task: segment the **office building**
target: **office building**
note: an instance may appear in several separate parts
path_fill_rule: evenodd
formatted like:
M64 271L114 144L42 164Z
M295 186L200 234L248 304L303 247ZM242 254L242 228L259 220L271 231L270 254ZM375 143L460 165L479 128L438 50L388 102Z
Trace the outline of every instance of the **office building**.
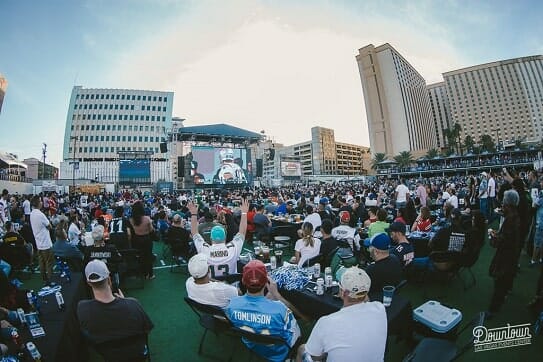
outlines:
M377 47L371 44L359 49L359 53L356 57L363 90L370 140L371 153L384 153L390 158L404 151L411 151L414 156L423 154L429 149L437 146L434 121L432 116L429 96L426 87L425 80L407 60L395 49L387 43Z
M462 129L461 135L463 140L466 135L471 135L477 143L483 134L490 135L495 143L504 144L511 144L518 140L530 142L539 142L543 137L543 56L539 55L499 61L473 66L444 73L443 76L451 113L451 124L458 123Z
M302 177L306 177L314 175L344 175L348 176L363 175L367 174L370 167L370 155L368 147L339 142L335 140L334 130L322 127L311 127L311 140L292 145L284 146L276 144L273 146L275 150L275 156L273 160L264 160L264 170L263 177L269 179L280 177L280 160L299 161L301 165Z
M427 86L435 129L435 135L437 143L437 150L447 147L447 140L444 136L444 129L452 129L450 108L445 83L443 82L432 84Z
M172 121L173 92L123 89L103 89L75 86L72 91L67 114L62 162L60 169L61 178L89 179L101 182L118 182L119 162L119 153L138 153L150 158L151 181L155 182L159 180L172 181L172 174L168 152L161 152L160 144L166 140L167 133L171 131Z

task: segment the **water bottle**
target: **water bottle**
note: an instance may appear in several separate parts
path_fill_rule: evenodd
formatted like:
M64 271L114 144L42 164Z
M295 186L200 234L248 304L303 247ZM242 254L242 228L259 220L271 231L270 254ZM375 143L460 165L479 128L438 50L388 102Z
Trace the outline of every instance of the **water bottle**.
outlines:
M23 325L24 325L26 321L25 320L25 314L23 309L22 308L18 308L17 311L18 318L22 326Z
M65 305L62 293L59 291L58 290L55 294L55 296L57 304L58 307L61 311L65 309Z
M324 293L324 279L322 278L318 278L317 281L317 287L316 294L319 295L323 295Z
M26 345L26 347L28 351L32 361L37 362L41 362L41 355L40 353L33 342L28 342Z
M22 345L21 338L16 328L11 328L10 335L13 342L17 347L18 348L20 348Z
M275 270L277 267L277 259L275 255L274 255L270 257L271 270Z
M26 297L27 295L27 301L32 310L35 310L35 308L33 294L33 290L27 292Z

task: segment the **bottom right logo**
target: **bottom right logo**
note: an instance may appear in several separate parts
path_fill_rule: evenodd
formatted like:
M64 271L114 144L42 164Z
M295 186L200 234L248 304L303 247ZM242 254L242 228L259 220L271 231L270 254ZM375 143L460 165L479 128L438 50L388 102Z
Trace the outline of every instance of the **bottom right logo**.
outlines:
M473 329L474 345L475 352L507 348L531 344L530 324L512 325L508 324L504 327L492 328L488 329L483 326L478 326Z

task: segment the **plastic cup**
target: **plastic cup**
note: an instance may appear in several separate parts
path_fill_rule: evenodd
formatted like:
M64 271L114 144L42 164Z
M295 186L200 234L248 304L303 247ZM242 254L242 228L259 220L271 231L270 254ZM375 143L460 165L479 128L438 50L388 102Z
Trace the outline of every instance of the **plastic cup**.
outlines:
M261 252L261 248L259 246L255 246L254 248L254 252L257 257L259 256Z
M278 267L282 266L282 259L283 251L281 250L276 250L275 249L274 254L276 258Z
M270 250L268 246L262 246L261 249L263 254L263 258L266 260L268 260L270 256Z
M395 290L395 287L393 286L386 286L384 287L383 288L383 304L385 307L389 307L390 306L392 302L392 298Z

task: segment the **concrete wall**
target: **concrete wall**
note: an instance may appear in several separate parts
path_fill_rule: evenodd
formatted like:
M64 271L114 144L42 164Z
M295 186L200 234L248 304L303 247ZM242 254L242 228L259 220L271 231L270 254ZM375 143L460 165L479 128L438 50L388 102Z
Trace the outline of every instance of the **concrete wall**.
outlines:
M0 180L0 191L4 189L8 190L10 194L32 194L33 192L33 187L32 183L24 183L12 181Z

